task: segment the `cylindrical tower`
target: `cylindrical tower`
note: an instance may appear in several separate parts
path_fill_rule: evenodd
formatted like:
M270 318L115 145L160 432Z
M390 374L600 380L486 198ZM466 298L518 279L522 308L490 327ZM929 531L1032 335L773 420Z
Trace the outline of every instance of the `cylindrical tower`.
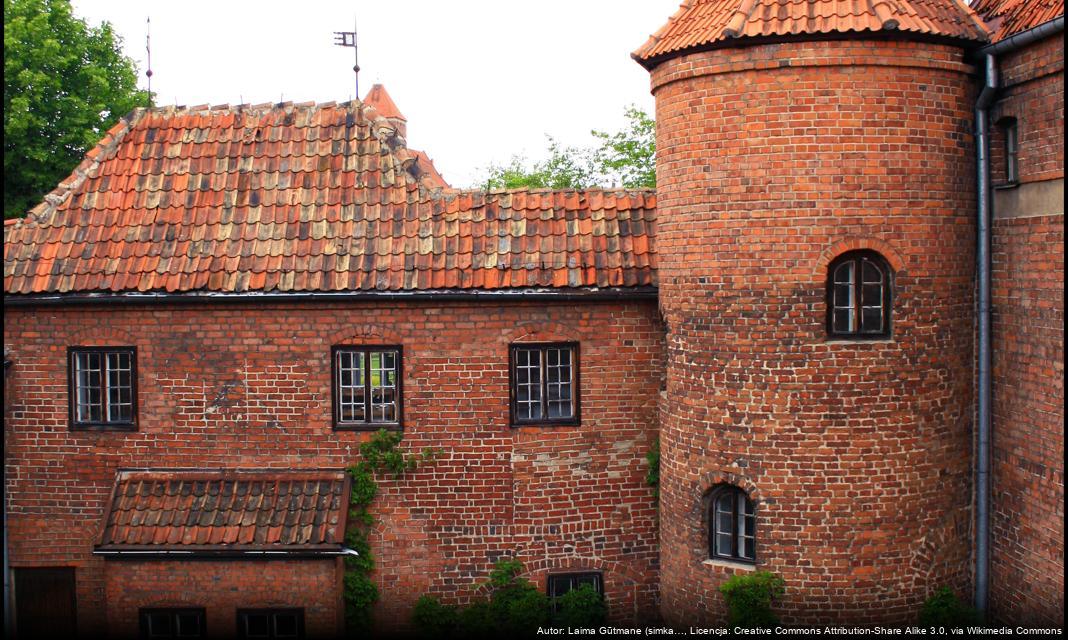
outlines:
M661 592L664 617L675 624L721 621L725 610L717 587L732 574L768 568L785 578L786 594L778 608L784 623L913 622L924 599L944 584L966 597L971 581L971 398L974 234L973 83L963 52L987 34L964 4L951 0L874 2L868 14L842 16L835 1L739 0L737 10L724 10L724 2L693 0L634 56L651 71L657 121L658 245L661 305L668 328L668 379L661 420Z

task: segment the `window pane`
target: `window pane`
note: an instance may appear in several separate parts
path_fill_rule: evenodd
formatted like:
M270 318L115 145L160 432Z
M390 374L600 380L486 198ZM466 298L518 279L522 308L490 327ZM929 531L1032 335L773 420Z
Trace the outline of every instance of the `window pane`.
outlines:
M862 305L867 306L882 306L883 289L881 284L864 284L862 287Z
M177 616L177 637L201 637L201 618L199 613L179 613Z
M369 357L370 368L369 372L371 391L371 422L397 422L396 399L396 370L398 359L397 352L391 351L383 352L370 352Z
M245 625L245 635L249 638L266 638L270 636L270 618L268 614L256 613L244 613Z
M838 266L834 273L834 283L839 284L854 284L854 269L855 263L850 260Z
M572 382L571 352L570 348L564 349L555 348L546 350L546 393L548 418L569 418L573 416L572 395L571 380Z
M338 418L340 422L366 422L364 370L364 352L339 350L337 354Z
M275 638L293 638L298 636L298 630L297 615L293 613L279 613L275 615Z
M172 616L168 613L159 612L147 614L149 631L148 631L149 637L156 638L168 638L173 635Z
M516 370L515 374L516 386L515 392L516 402L516 420L536 420L542 418L541 353L539 349L515 349L515 360Z
M882 323L882 311L881 307L865 307L863 310L863 316L861 330L865 332L881 332L883 328Z
M851 308L852 304L853 286L848 284L834 284L834 298L833 303L836 308Z
M833 331L840 333L847 333L853 331L852 319L853 315L851 309L835 309L833 317Z
M874 263L866 259L863 262L863 283L882 283L882 272Z
M720 533L715 536L716 545L715 552L716 555L729 557L733 555L732 544L732 537L730 533Z

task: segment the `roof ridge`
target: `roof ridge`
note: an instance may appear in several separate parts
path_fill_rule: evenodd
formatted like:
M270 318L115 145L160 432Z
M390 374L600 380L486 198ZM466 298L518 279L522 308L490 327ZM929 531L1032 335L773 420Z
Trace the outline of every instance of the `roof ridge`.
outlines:
M174 116L258 112L301 110L311 112L322 109L340 109L360 111L366 119L372 135L378 138L412 181L423 193L434 194L446 189L435 182L432 176L424 174L417 175L407 170L418 160L417 152L409 148L406 139L388 118L378 113L375 107L358 99L352 99L344 102L329 101L323 102L309 101L297 103L290 101L268 103L231 105L227 103L216 105L203 104L190 106L182 105L170 105L147 107L138 107L120 119L93 148L86 152L82 160L65 180L43 197L42 201L17 220L32 223L43 221L89 178L95 177L95 172L102 163L113 158L126 134L143 119L150 116L176 117Z

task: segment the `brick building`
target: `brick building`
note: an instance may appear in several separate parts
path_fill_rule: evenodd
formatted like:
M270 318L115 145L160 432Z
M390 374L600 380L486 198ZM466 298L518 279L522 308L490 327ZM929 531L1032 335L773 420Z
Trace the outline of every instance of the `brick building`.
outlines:
M613 622L714 622L724 614L716 586L730 574L766 567L783 575L789 589L779 608L784 622L911 623L925 597L944 584L969 597L978 582L996 620L1063 625L1063 2L929 0L861 3L691 0L633 56L650 71L657 104L658 192L617 190L473 192L450 189L424 153L407 149L405 117L379 85L362 102L140 109L115 126L70 177L23 219L5 224L5 512L18 627L25 637L40 629L128 637L153 629L228 636L262 629L326 637L341 630L347 467L371 430L401 430L405 449L440 448L440 458L398 479L385 479L374 505L378 629L403 629L415 599L426 592L458 604L472 599L497 558L520 558L533 581L554 595L584 580L604 592ZM977 209L992 212L992 501L982 502L983 356L976 288ZM645 482L645 455L658 437L662 448L660 505ZM977 161L976 100L990 126L989 160ZM989 573L977 541L989 510ZM990 166L990 195L978 196L976 171Z

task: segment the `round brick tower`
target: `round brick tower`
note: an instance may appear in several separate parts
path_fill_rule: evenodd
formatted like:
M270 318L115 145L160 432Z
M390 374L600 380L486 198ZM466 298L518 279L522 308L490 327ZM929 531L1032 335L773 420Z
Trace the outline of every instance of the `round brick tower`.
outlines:
M785 578L786 594L776 608L783 623L913 623L922 603L938 586L949 585L966 598L971 580L972 337L974 256L973 70L963 56L968 47L986 40L985 30L963 2L874 1L862 15L840 15L860 2L745 0L725 10L723 1L690 0L634 57L651 71L657 123L658 267L662 311L668 327L668 381L661 413L661 596L663 616L674 625L722 621L725 610L718 587L729 575L767 568ZM881 289L854 288L868 279L868 258L882 269ZM858 333L868 321L882 324L883 332ZM855 258L855 274L836 267ZM845 307L840 318L828 313L828 305Z

